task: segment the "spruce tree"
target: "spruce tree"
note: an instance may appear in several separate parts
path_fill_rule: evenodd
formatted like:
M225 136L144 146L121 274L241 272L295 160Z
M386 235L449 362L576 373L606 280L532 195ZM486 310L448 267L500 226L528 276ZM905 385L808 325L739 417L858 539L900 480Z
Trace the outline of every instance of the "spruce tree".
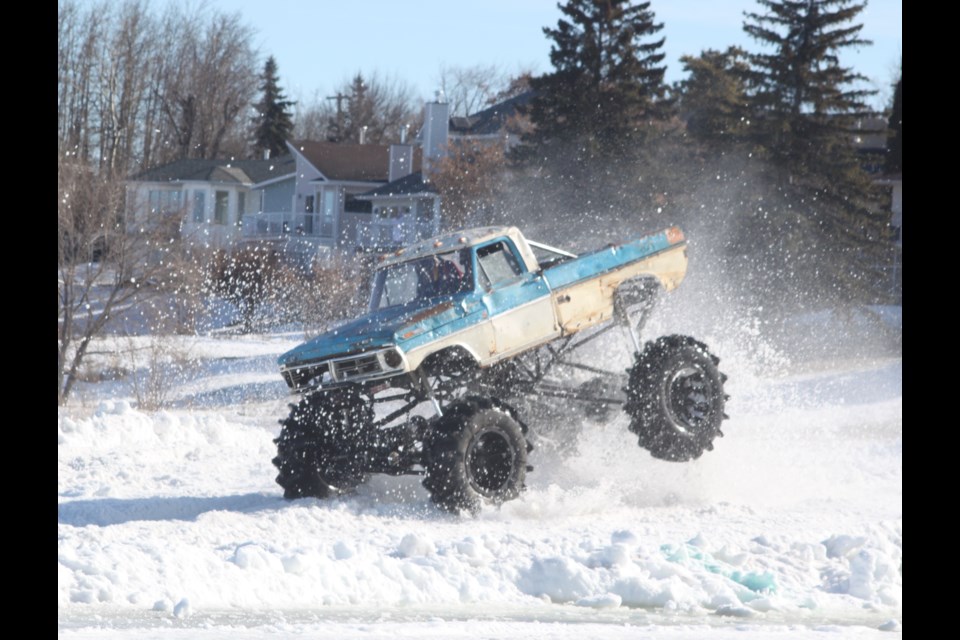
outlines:
M376 125L377 110L376 97L371 91L362 75L358 73L351 82L348 96L348 107L346 111L346 122L340 138L341 142L360 143L361 139L370 142L361 132L366 128L370 128Z
M865 77L840 64L839 58L844 49L872 44L859 36L863 24L850 24L866 6L866 2L851 0L757 0L769 12L765 14L746 13L745 31L769 50L750 55L752 69L748 76L752 84L754 109L761 117L756 128L757 140L763 144L772 160L785 170L785 179L810 172L822 171L824 164L833 159L844 165L849 164L852 149L850 142L856 120L871 115L864 101L877 92L857 86Z
M870 114L864 101L874 93L859 84L866 78L839 63L844 50L871 44L860 36L862 25L853 22L865 7L865 2L852 0L757 0L766 13L746 13L745 31L766 48L763 52L750 55L749 81L751 121L749 137L757 157L762 161L766 191L759 194L744 228L743 246L762 247L766 260L756 265L766 273L773 291L812 292L843 300L869 296L872 269L883 250L888 215L870 179L862 169L854 144L856 122Z
M670 109L665 97L663 38L654 39L664 25L656 22L649 2L632 5L630 0L569 0L564 4L558 5L565 17L559 20L556 28L544 28L544 32L552 42L550 58L554 71L531 79L531 87L536 93L530 114L535 130L525 141L541 155L574 145L582 149L581 158L621 156L642 139L647 122L664 118Z
M679 97L679 114L686 124L687 133L714 150L728 150L745 139L749 124L747 92L744 78L747 70L746 52L737 47L730 47L726 51L706 50L699 56L682 56L681 61L688 76L676 86Z
M296 103L287 99L280 88L276 60L270 55L264 65L259 90L262 94L261 100L254 105L256 111L254 137L254 147L255 157L261 157L267 151L271 157L286 153L286 142L293 129L292 115L289 108Z
M891 113L888 123L890 134L888 141L888 153L885 165L885 170L890 173L902 173L902 70L900 77L895 87L893 102Z
M368 144L384 144L398 141L401 129L412 124L417 118L413 105L412 90L406 83L379 77L375 74L366 76L359 72L347 82L338 87L335 94L327 99L336 102L335 110L331 109L327 121L327 140L334 142L357 144L362 141Z
M656 157L673 108L664 81L662 23L657 23L649 2L635 3L631 0L567 0L558 6L563 15L554 28L543 28L551 44L551 71L529 81L535 96L527 110L531 127L510 155L515 163L532 171L525 173L526 189L540 195L525 206L530 217L541 215L557 221L621 218L638 229L647 229L646 215L656 216L673 176Z

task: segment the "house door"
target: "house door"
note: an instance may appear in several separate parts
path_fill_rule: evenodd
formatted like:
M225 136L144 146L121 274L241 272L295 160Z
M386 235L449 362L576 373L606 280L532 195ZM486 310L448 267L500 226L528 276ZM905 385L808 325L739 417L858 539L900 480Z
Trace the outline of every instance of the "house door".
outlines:
M333 237L336 231L336 223L339 211L340 197L340 193L338 188L324 188L320 193L319 224L318 234L322 237Z

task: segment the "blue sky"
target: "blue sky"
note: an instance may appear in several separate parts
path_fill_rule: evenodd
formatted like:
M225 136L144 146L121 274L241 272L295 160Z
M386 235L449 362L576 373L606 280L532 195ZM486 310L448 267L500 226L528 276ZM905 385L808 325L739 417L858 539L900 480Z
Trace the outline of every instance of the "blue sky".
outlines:
M357 0L211 0L209 5L228 11L237 11L257 30L256 43L262 53L276 57L284 90L293 99L309 100L316 94L327 94L358 71L402 80L412 85L422 98L433 96L441 66L497 65L509 74L527 68L539 73L549 70L549 42L543 34L543 26L555 26L561 14L554 0L486 0L482 2ZM651 6L664 29L668 82L682 78L679 56L710 48L721 49L735 43L751 51L759 48L742 32L743 12L760 9L754 0L652 0ZM902 54L902 0L870 0L862 15L863 36L874 41L874 45L847 54L841 62L867 76L881 93L878 107L888 100Z

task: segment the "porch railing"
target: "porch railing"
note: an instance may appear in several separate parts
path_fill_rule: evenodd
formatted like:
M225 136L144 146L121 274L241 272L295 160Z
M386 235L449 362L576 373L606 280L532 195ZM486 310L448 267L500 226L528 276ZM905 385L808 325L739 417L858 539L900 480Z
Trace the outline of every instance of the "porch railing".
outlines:
M261 212L244 215L242 225L244 238L278 238L286 236L302 236L316 238L331 238L333 234L333 225L331 221L323 219L321 215L316 213L292 212Z
M397 219L383 219L374 217L370 221L357 224L355 239L357 246L368 248L390 248L407 246L423 238L431 236L436 233L431 222L420 221L412 217Z

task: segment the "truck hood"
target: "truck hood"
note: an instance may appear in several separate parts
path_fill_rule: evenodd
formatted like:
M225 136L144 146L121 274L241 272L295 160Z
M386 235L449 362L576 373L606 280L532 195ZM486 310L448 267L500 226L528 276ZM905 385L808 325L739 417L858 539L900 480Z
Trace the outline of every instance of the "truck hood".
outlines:
M334 356L360 352L398 344L435 326L452 320L460 314L450 312L460 308L452 299L424 307L394 307L370 313L340 326L296 347L280 356L277 363L282 367L290 367L323 360Z

